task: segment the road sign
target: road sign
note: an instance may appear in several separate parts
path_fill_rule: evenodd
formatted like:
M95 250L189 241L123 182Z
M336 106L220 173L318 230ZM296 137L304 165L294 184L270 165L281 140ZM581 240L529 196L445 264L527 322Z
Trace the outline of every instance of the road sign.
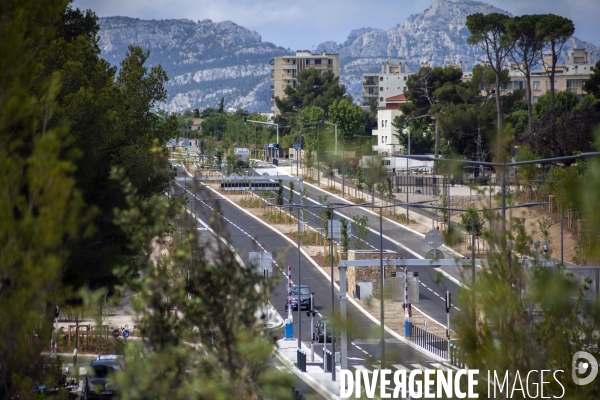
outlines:
M433 249L437 249L443 245L443 235L441 231L434 229L435 230L431 230L426 234L425 238L425 242L427 246Z
M130 331L128 329L124 329L122 333L124 339L129 338L130 334Z
M290 160L291 159L294 158L294 154L292 153L290 154L289 155Z
M115 329L112 331L112 335L114 338L118 338L120 335L120 331L119 329Z
M441 250L433 249L427 252L425 256L425 259L436 260L440 260L446 258ZM432 265L435 267L436 267L436 265Z
M267 144L265 144L264 147L266 149L270 146Z

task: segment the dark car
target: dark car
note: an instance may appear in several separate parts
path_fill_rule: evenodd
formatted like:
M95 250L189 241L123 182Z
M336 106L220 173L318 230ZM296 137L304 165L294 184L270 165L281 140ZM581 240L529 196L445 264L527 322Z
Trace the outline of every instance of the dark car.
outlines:
M311 297L311 292L307 285L300 285L300 296L298 293L298 286L293 286L291 292L291 302L292 310L297 310L299 305L301 309L312 310ZM287 312L288 308L288 304L286 304L285 309Z
M84 399L99 399L117 397L119 394L119 386L115 383L114 374L123 370L124 362L122 355L100 355L94 360L90 364L89 372L85 378L82 397Z
M327 337L327 343L330 343L332 341L331 338L332 328L328 318L320 317L317 321L315 328L315 338L319 344L325 342L325 333L324 331L326 327L327 333L326 331Z

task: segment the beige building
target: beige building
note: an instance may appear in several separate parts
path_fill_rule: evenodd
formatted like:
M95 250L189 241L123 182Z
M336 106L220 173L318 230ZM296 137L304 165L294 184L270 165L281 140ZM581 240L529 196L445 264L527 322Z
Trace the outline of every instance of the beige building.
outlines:
M311 51L304 50L296 52L295 56L282 56L274 57L271 61L271 86L272 94L271 99L273 102L272 111L279 115L279 113L274 103L274 97L284 98L285 96L284 89L289 86L295 88L297 84L297 76L303 69L311 68L323 71L332 71L336 76L340 77L340 64L339 55L335 54L327 54L323 52L319 54L311 54Z
M555 66L555 92L569 91L581 97L585 94L582 89L583 84L590 76L594 66L592 58L592 52L588 52L584 49L573 49L567 53L566 64ZM544 62L543 69L531 71L531 83L532 103L536 103L539 97L550 91L550 79L546 71L550 67L549 63L551 59L551 55L544 55ZM509 67L509 75L511 82L502 86L501 93L504 94L517 89L524 89L526 82L523 72L519 71L516 65L512 65Z

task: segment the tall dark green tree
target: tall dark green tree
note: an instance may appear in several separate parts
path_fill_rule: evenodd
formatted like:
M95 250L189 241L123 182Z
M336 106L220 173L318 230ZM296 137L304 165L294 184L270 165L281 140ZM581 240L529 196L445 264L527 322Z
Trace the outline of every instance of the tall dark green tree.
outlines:
M536 35L543 40L545 50L550 51L550 63L543 66L550 80L550 111L554 111L555 99L555 83L556 67L558 60L558 56L562 51L564 46L568 40L573 34L575 30L574 24L570 19L552 14L546 14L536 22Z
M524 15L515 17L507 21L507 31L510 37L510 41L514 42L513 50L509 55L516 66L525 76L526 83L525 87L527 104L529 132L533 132L532 127L533 120L532 107L531 80L531 68L538 63L543 49L543 40L539 35L536 26L544 16L540 15Z
M452 100L456 94L452 89L454 85L459 84L462 77L462 72L458 69L449 67L445 68L437 67L432 68L428 67L422 67L417 73L409 77L406 84L407 89L406 96L408 102L400 105L401 116L395 118L393 124L400 136L405 128L408 127L413 131L423 132L423 122L424 120L425 126L435 124L435 137L434 152L437 157L439 150L439 131L437 128L437 116L445 103Z
M124 169L132 184L145 196L164 192L170 183L171 175L164 145L169 138L174 137L179 123L175 117L158 118L152 111L157 103L166 99L166 75L160 66L149 69L145 65L150 54L132 46L115 77L116 69L99 57L99 50L96 44L98 27L91 22L97 19L93 13L67 8L59 22L57 32L69 32L50 42L40 53L36 79L41 82L51 76L58 76L63 83L57 94L56 108L47 122L48 127L56 126L64 119L70 121L71 128L68 143L70 151L79 154L75 175L77 186L90 210L95 211L93 235L70 245L71 255L63 270L63 282L75 288L85 284L91 287L111 286L117 283L112 271L116 264L128 264L128 260L136 256L136 251L131 249L120 228L114 224L113 210L125 203L124 196L118 188L118 183L110 180L110 168L116 166Z
M282 114L307 107L312 106L317 106L322 108L327 112L331 104L336 100L343 98L346 92L345 86L339 83L339 77L329 70L323 73L316 69L309 68L301 71L297 77L297 84L296 88L289 86L285 88L284 92L286 96L283 98L275 97L275 105Z
M0 178L3 187L0 193L0 313L0 369L0 398L31 398L31 382L44 382L42 369L36 368L42 350L49 347L53 310L61 293L60 279L69 256L69 246L84 235L87 218L81 195L74 178L75 162L79 153L70 149L69 123L64 117L50 125L58 106L61 78L53 73L42 80L36 73L41 67L38 61L39 53L53 38L55 28L66 5L66 1L42 2L31 0L5 2L0 10L2 25L0 32Z
M495 92L497 119L497 158L500 159L501 149L501 133L503 129L503 115L500 95L501 83L501 72L504 64L514 45L507 33L507 23L510 19L508 15L497 13L491 13L486 15L479 13L467 16L466 25L472 35L468 39L468 43L477 46L484 51L487 58L496 76L495 88Z

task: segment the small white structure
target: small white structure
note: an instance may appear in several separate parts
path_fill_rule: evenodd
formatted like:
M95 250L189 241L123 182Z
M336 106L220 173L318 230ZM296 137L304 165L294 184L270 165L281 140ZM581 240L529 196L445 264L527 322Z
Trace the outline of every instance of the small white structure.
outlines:
M235 148L234 150L234 154L237 159L241 159L246 160L250 158L250 149L248 148Z

